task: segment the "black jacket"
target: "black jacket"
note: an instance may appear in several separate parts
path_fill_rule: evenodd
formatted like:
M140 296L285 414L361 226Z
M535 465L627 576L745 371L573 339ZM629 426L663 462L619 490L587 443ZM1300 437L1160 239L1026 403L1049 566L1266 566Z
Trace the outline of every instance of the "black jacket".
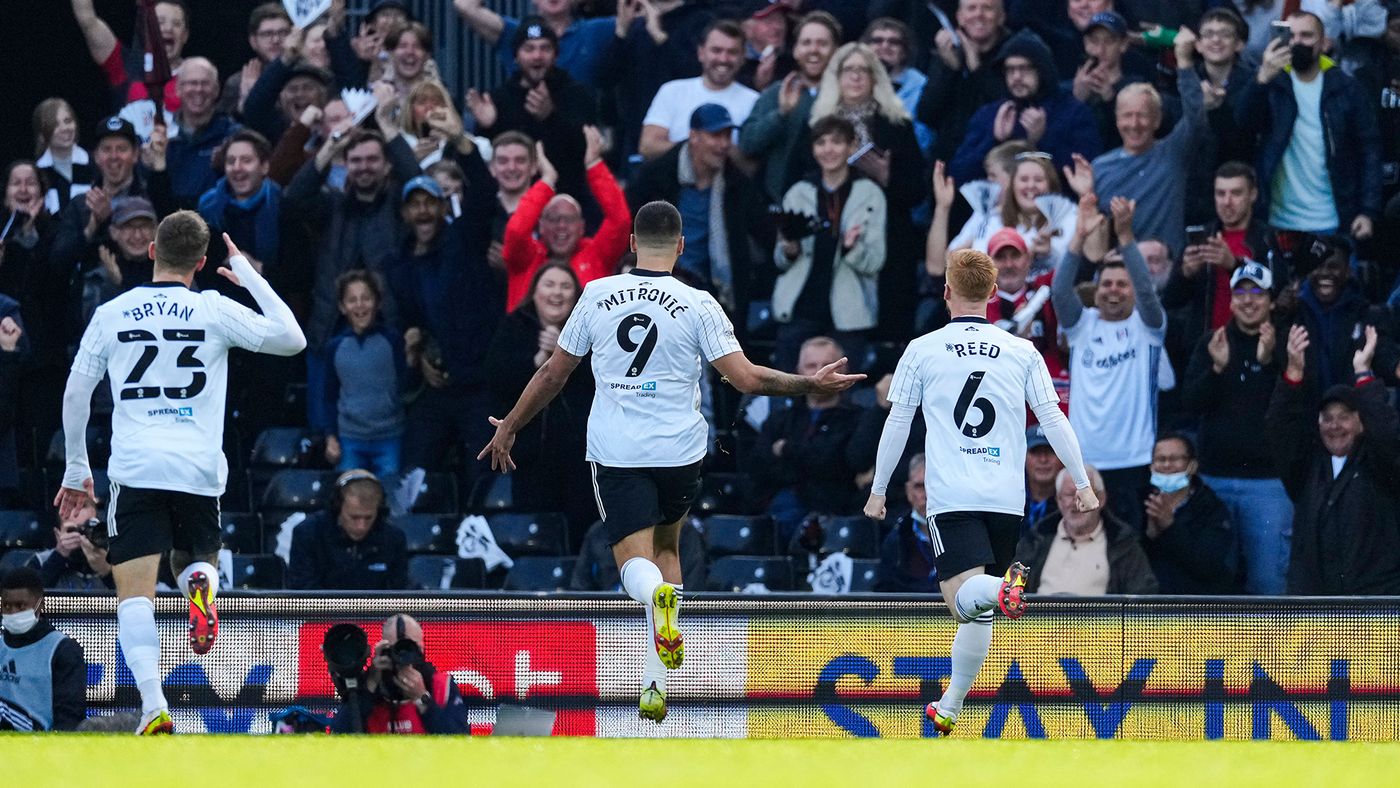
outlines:
M856 513L857 505L854 478L861 469L851 467L848 461L848 446L861 414L860 409L844 401L823 410L813 418L804 398L798 397L775 409L765 422L747 464L759 485L770 493L793 487L801 504L811 512L840 515ZM771 449L779 439L785 442L781 457L775 457Z
M1396 411L1386 403L1384 386L1374 380L1358 389L1361 419L1364 431L1335 479L1330 455L1322 445L1317 424L1317 409L1309 403L1304 385L1291 385L1280 377L1266 419L1266 431L1286 489L1295 506L1287 593L1303 595L1400 595L1400 426Z
M352 542L340 527L334 515L324 511L312 513L294 528L286 581L288 589L323 590L400 590L408 588L406 537L402 531L382 517L361 542Z
M1182 369L1200 337L1210 333L1216 293L1213 266L1203 266L1194 277L1188 277L1183 273L1180 259L1182 250L1173 250L1177 260L1173 265L1167 282L1160 295L1163 308L1181 318L1178 331L1168 333L1166 350L1176 369ZM1245 231L1245 245L1249 252L1249 258L1267 267L1271 267L1273 239L1272 230L1255 215ZM1213 219L1205 225L1211 237L1222 231L1218 219ZM1274 271L1274 279L1279 287L1288 281L1286 272Z
M423 678L427 694L434 695L435 702L420 715L425 733L430 735L469 734L470 728L466 707L459 688L449 675L444 684L433 664L425 661L417 667ZM358 689L357 703L352 706L348 701L343 703L334 716L329 732L336 734L370 733L385 733L385 731L367 731L371 716L378 709L382 709L389 720L395 719L395 704L369 692L362 681ZM445 689L445 700L440 704L436 702L439 685ZM359 714L357 720L351 712L357 705Z
M66 635L56 648L51 659L53 731L74 731L86 717L87 666L82 645ZM18 649L34 644L56 629L42 617L29 631L18 636L5 631L3 637L5 645L12 649ZM0 730L5 726L0 717Z
M1173 524L1154 539L1144 535L1143 546L1159 585L1159 592L1165 594L1232 594L1241 592L1238 577L1240 545L1238 531L1231 522L1227 508L1214 492L1197 477L1191 479L1192 493L1175 512ZM1153 487L1143 490L1142 499L1145 503L1147 495L1156 491Z
M516 75L492 90L490 94L498 113L495 124L488 128L478 129L478 133L489 139L507 131L518 131L543 144L546 156L558 172L557 192L570 194L584 204L591 204L592 197L586 183L584 164L586 146L583 125L597 123L597 98L590 88L576 81L559 67L553 67L543 79L555 107L553 112L540 121L526 111L525 100L532 86L526 85L523 76Z
M1109 579L1104 594L1153 594L1158 592L1158 583L1145 553L1132 529L1119 520L1106 507L1103 512L1104 532L1108 538L1107 557L1109 564ZM1057 512L1042 519L1018 542L1015 552L1015 560L1029 567L1027 590L1031 594L1037 591L1043 569L1057 534L1062 515Z
M611 546L608 542L608 533L601 522L596 522L588 531L584 537L569 585L569 591L611 591L622 590L619 569ZM679 535L679 552L683 583L689 589L702 590L706 588L707 578L708 548L701 530L690 521L681 524Z
M1265 365L1257 360L1258 335L1244 334L1232 319L1225 327L1231 356L1223 372L1215 374L1208 347L1211 335L1201 335L1191 356L1181 387L1183 404L1188 411L1200 416L1199 449L1200 472L1205 475L1255 479L1276 478L1273 458L1266 441L1259 440L1259 416L1266 411L1286 355L1286 330L1277 328L1274 357Z
M978 69L973 73L965 69L952 70L941 60L932 44L932 37L927 38L931 51L924 70L928 78L916 109L916 118L936 133L936 140L932 149L932 159L950 161L966 135L968 122L980 107L990 102L1004 98L1006 94L1004 72L994 62L996 54L1009 37L1009 33L1003 30L994 45L982 56Z
M881 545L880 558L874 590L879 592L934 593L938 591L938 581L931 544L925 524L917 523L910 512L896 519L893 529L884 537Z
M1306 352L1306 366L1309 373L1304 384L1313 403L1319 401L1322 393L1333 384L1353 382L1352 358L1356 350L1364 346L1366 325L1374 326L1378 333L1373 369L1385 381L1393 381L1395 368L1400 361L1400 351L1390 334L1393 318L1385 307L1370 304L1353 281L1348 281L1336 299L1330 305L1323 305L1313 293L1311 281L1306 281L1299 291L1298 309L1293 322L1304 326L1308 330L1309 346ZM1287 333L1282 331L1279 336L1286 339Z
M1256 70L1253 65L1238 57L1226 80L1223 100L1216 108L1207 111L1207 120L1211 134L1199 135L1200 153L1193 161L1188 178L1186 216L1189 223L1204 223L1214 217L1213 192L1212 185L1216 168L1225 162L1234 161L1253 163L1257 155L1257 141L1256 136L1240 126L1237 117L1237 108L1243 99L1247 85L1255 81ZM1194 68L1203 81L1207 79L1204 61L1198 59ZM1255 260L1264 261L1256 254Z

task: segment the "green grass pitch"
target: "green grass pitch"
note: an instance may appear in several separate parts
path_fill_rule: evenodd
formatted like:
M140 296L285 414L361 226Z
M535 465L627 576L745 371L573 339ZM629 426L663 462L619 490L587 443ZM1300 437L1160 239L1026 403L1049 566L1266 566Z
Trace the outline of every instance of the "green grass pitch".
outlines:
M452 786L569 788L639 786L658 788L752 786L950 788L1027 788L1121 786L1336 786L1389 784L1400 771L1400 744L1347 743L923 740L641 740L281 736L181 736L146 739L110 734L0 736L3 785L20 787L127 786L218 788L225 786Z

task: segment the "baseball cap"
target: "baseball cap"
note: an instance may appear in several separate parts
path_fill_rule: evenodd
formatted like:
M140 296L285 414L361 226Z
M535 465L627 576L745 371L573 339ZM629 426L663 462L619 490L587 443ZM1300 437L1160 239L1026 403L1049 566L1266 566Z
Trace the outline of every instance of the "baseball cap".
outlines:
M1248 260L1236 269L1230 279L1230 285L1232 289L1242 281L1252 281L1264 290L1270 290L1273 284L1271 270L1254 260Z
M98 124L94 144L100 143L102 139L111 136L117 136L125 138L134 146L140 147L140 142L134 126L128 121L118 116L114 115L106 118Z
M313 78L328 87L332 84L334 78L330 71L314 65L304 60L298 60L291 69L288 81L293 78L300 76L305 76Z
M152 204L147 198L136 196L118 198L113 201L112 208L111 223L115 226L120 226L134 219L145 218L155 222L157 218Z
M407 200L411 193L415 191L423 191L435 198L441 200L445 198L441 188L435 179L426 175L419 175L408 181L404 186L401 195L401 200Z
M788 13L794 10L794 3L790 0L752 0L746 7L747 12L746 16L755 19L763 19L775 13Z
M1002 249L1009 246L1014 247L1024 254L1029 250L1023 237L1014 228L1003 227L991 236L988 242L988 255L994 257Z
M529 16L520 21L515 31L512 41L512 51L517 50L527 41L537 39L548 39L557 49L559 44L558 36L541 16Z
M735 125L728 110L720 104L707 103L699 106L692 114L690 120L690 129L713 133L732 129Z
M1360 411L1360 397L1356 388L1351 385L1339 383L1328 388L1324 394L1319 407L1321 409L1334 402L1342 404L1351 410Z
M382 10L389 8L396 8L402 11L409 19L413 19L413 13L406 0L377 0L373 4L366 18L371 20Z
M1040 447L1049 446L1050 444L1045 434L1043 426L1038 424L1027 428L1026 434L1026 445L1027 451Z
M1100 27L1104 28L1118 36L1126 36L1128 32L1128 26L1125 18L1113 11L1104 11L1094 15L1083 33L1087 34L1095 28Z

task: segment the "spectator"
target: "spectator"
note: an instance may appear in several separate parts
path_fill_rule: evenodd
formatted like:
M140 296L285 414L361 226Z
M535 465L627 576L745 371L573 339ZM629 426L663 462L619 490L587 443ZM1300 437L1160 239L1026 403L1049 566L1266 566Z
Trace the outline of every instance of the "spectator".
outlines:
M747 120L741 126L738 140L741 152L751 159L763 162L761 178L769 201L776 204L781 202L788 188L803 175L808 153L805 142L815 96L831 58L842 37L841 27L829 14L815 12L802 18L796 26L793 53L798 68L779 83L770 86L762 92Z
M1114 11L1115 0L1066 0L1063 17L1029 11L1023 12L1027 26L1042 38L1054 55L1056 70L1061 74L1076 73L1087 57L1084 48L1084 36L1095 16L1101 13ZM1137 56L1131 49L1128 56Z
M1062 195L1060 180L1048 154L1037 151L1016 154L1006 189L1000 190L995 213L969 220L951 242L946 242L949 211L935 212L926 253L930 259L942 260L949 251L971 248L990 253L990 239L1001 229L1013 227L1027 245L1031 270L1037 275L1053 271L1065 254L1069 239L1073 236L1077 216L1073 202ZM935 190L935 201L943 198L951 208L952 201L951 184L947 184L941 197Z
M140 56L130 57L105 21L96 15L94 0L70 0L73 13L93 61L102 70L112 94L114 109L128 103L150 98L143 80L142 60ZM180 105L175 78L183 63L182 54L189 37L189 14L184 0L159 0L154 8L160 32L161 40L173 77L164 86L162 99L165 108L176 112Z
M584 535L568 588L572 591L623 591L619 572L607 531L599 521L592 524ZM702 532L702 526L697 519L693 518L679 528L679 552L682 574L688 587L702 589L706 587L707 571L707 548Z
M94 502L89 501L67 519L55 514L54 536L55 546L37 553L30 557L27 565L38 572L44 589L64 591L95 591L108 592L115 588L112 576L112 566L107 560L106 525L97 520ZM93 528L89 537L89 525Z
M317 380L319 391L308 391L308 396L320 398L326 423L310 425L313 432L325 436L325 459L341 472L363 467L381 478L394 478L399 473L404 423L402 396L406 381L406 365L401 334L386 326L379 308L384 299L384 284L376 273L363 269L353 269L340 275L336 282L339 306L345 326L328 341L325 351L327 366L323 385Z
M435 80L422 80L412 87L404 98L398 112L399 132L413 151L421 169L426 172L427 168L442 160L448 140L428 122L431 116L439 120L438 126L448 125L454 127L463 125L445 86Z
M174 117L175 128L169 137L165 158L165 166L170 178L173 195L178 207L194 207L203 193L213 187L218 177L213 164L214 152L240 127L232 119L216 110L220 84L217 70L209 60L200 57L186 59L176 79L177 89L182 104Z
M33 162L18 159L5 169L4 211L13 218L13 225L0 243L0 291L19 302L24 324L34 335L35 363L63 367L66 360L66 337L65 315L70 314L67 272L58 270L49 263L49 252L54 236L55 224L46 207L41 172ZM44 378L48 386L56 382L51 378ZM57 380L67 377L65 370Z
M817 223L794 235L789 227L781 231L773 259L780 273L773 289L772 312L779 325L775 361L779 369L795 369L800 351L811 338L831 334L853 359L863 359L870 333L880 319L879 273L886 261L886 206L883 192L875 181L853 174L847 162L857 149L857 131L851 122L835 114L818 117L812 128L812 150L820 171L792 186L783 200L783 210Z
M930 59L927 70L928 82L920 98L916 118L935 132L935 140L932 156L935 160L950 161L966 135L969 120L981 106L1004 97L1004 77L992 63L994 55L1011 35L1004 27L1005 15L1003 0L959 0L955 19L957 31L940 28L933 39L937 57Z
M1274 465L1268 442L1258 440L1259 418L1267 409L1282 363L1284 349L1277 341L1273 320L1272 275L1262 264L1247 261L1231 276L1231 321L1198 340L1185 376L1182 395L1186 408L1200 416L1200 477L1223 501L1240 536L1246 592L1253 594L1282 595L1285 591L1293 508Z
M350 691L358 694L353 702L348 699L334 717L329 732L337 734L466 734L470 732L466 709L459 689L447 671L439 670L426 659L422 627L410 615L398 614L386 619L382 628L383 639L377 643L365 679Z
M448 208L440 188L433 179L422 175L404 186L400 216L409 230L396 256L385 261L391 292L401 311L409 367L421 375L423 386L407 406L403 451L403 467L436 470L444 466L447 453L455 444L467 464L469 482L475 479L472 459L491 436L489 373L484 364L491 338L504 311L502 287L486 261L491 213L491 192L478 189L463 207L463 219L448 224L445 220ZM488 182L487 169L470 137L459 126L443 132L452 141L453 157L472 182Z
M1240 548L1238 533L1226 506L1197 474L1198 466L1194 444L1181 433L1167 433L1158 439L1153 450L1151 483L1144 502L1145 508L1143 546L1159 585L1159 592L1166 594L1230 594L1238 592L1237 574Z
M1032 33L1023 32L1009 39L999 52L997 61L1004 72L1007 98L986 103L969 119L966 136L958 147L948 171L956 180L964 182L977 178L984 158L994 146L1011 138L1026 139L1032 147L1049 154L1058 167L1070 166L1073 152L1090 159L1103 151L1093 114L1086 105L1060 86L1050 52L1043 42Z
M847 458L848 447L860 417L860 410L838 394L819 393L789 400L774 410L764 423L748 463L758 485L772 495L768 511L774 518L779 546L788 544L809 513L838 515L853 513L858 504L854 478L861 469L850 467ZM813 337L803 344L797 365L797 374L808 375L845 356L842 347L828 337Z
M270 141L276 141L303 116L308 107L327 107L333 77L330 72L302 59L300 34L294 32L284 45L281 56L267 64L244 100L242 117L245 125L264 135Z
M986 248L997 269L997 298L988 304L987 319L1008 331L1030 340L1045 360L1063 408L1067 410L1069 399L1069 357L1060 347L1058 325L1053 308L1048 300L1054 271L1048 271L1032 277L1030 273L1031 252L1021 234L1009 228L1003 228L993 235ZM1028 412L1028 418L1034 421L1034 415ZM1039 308L1034 307L1035 302L1042 303Z
M1087 462L1104 466L1101 477L1109 495L1107 505L1118 522L1140 531L1139 490L1149 482L1151 453L1155 438L1158 367L1165 334L1165 317L1151 284L1147 265L1133 240L1133 202L1118 197L1113 204L1113 228L1123 252L1123 264L1104 263L1099 269L1093 308L1084 308L1074 288L1083 259L1080 254L1085 239L1104 221L1091 194L1082 199L1076 232L1052 283L1052 301L1070 347L1070 421L1077 435L1086 436L1083 441Z
M1255 67L1241 56L1249 29L1240 16L1228 7L1212 8L1202 17L1196 51L1199 56L1196 70L1202 81L1203 100L1210 132L1201 137L1201 146L1210 146L1209 155L1198 156L1191 170L1191 181L1187 189L1188 202L1186 213L1190 224L1204 223L1209 220L1210 204L1202 198L1210 192L1207 181L1216 169L1228 162L1252 162L1256 159L1255 136L1237 124L1237 111L1246 87L1255 77Z
M386 82L393 85L397 99L404 99L415 86L425 81L438 81L438 71L435 63L431 58L433 43L431 31L421 22L410 21L390 28L385 36L383 46L389 57L377 59L375 63L384 65L382 73L376 74L372 68L370 75L375 82Z
M0 664L6 665L6 679L0 682L0 730L32 731L73 731L86 718L87 665L81 645L49 624L43 615L44 592L38 573L30 568L10 570L0 585L0 608L3 612L3 638L0 642Z
M49 215L58 215L71 199L82 196L93 185L96 175L88 151L77 144L78 134L76 115L71 105L63 98L49 98L39 103L33 114L33 125L36 141L37 168L41 171L48 188L42 196Z
M508 131L519 131L539 142L550 161L559 162L558 189L582 202L588 199L587 187L593 186L583 170L586 142L583 127L596 122L596 99L591 90L555 65L559 42L553 30L540 17L530 17L522 22L513 39L514 49L520 68L519 73L484 96L473 89L467 92L467 105L477 124L478 133L489 138Z
M934 551L927 519L927 492L924 486L926 456L919 452L909 460L904 492L911 511L895 519L893 526L881 542L880 559L874 590L879 592L934 593L938 588L937 570L934 564Z
M758 97L757 92L735 81L743 53L744 33L737 24L729 20L718 20L707 27L697 54L702 70L702 76L670 81L660 86L643 121L639 150L645 160L655 160L679 143L686 141L691 131L690 120L695 110L702 105L716 104L725 108L736 126L747 119Z
M1351 276L1344 249L1339 249L1320 266L1312 271L1300 288L1293 322L1307 328L1311 340L1307 355L1310 374L1304 388L1308 400L1312 402L1334 385L1347 382L1351 374L1348 364L1368 326L1382 331L1375 354L1376 371L1385 380L1394 380L1400 360L1400 350L1388 335L1390 317L1384 307L1370 305Z
M239 73L231 74L223 85L218 108L219 112L231 115L240 115L247 95L260 76L264 67L281 56L283 46L293 31L292 21L281 2L265 2L253 8L249 18L247 43L255 54L241 69Z
M587 145L581 156L594 199L604 212L604 220L594 237L584 237L585 222L581 205L573 196L555 192L560 176L542 145L537 143L536 158L541 177L525 194L506 226L503 253L508 279L507 308L514 310L526 297L529 284L536 270L548 261L562 262L570 266L583 284L610 274L627 248L631 223L625 195L601 158L602 140L597 128L585 127ZM538 240L533 234L538 225Z
M81 272L81 301L80 324L85 327L98 306L132 288L150 282L154 274L149 246L155 239L156 215L150 201L140 197L120 197L113 201L112 217L108 231L108 241L97 247L95 259L84 260Z
M719 301L742 332L751 302L760 297L760 289L770 280L762 273L753 237L764 207L753 183L731 156L734 122L727 109L717 104L706 104L691 113L689 139L638 170L628 187L627 204L645 205L653 200L664 200L680 208L685 245L676 266Z
M1058 511L1037 522L1030 532L1021 538L1015 550L1015 560L1029 567L1028 593L1052 595L1100 596L1106 594L1152 594L1158 592L1158 583L1133 528L1116 517L1111 491L1093 465L1086 465L1094 492L1104 505L1090 512L1078 512L1074 499L1075 485L1067 470L1059 471L1056 482Z
M466 186L465 174L456 162L450 160L444 161L440 160L424 169L425 174L434 179L440 187L449 206L447 218L449 222L454 221L461 216L461 205Z
M1385 9L1375 10L1381 4L1375 0L1359 0L1347 3L1339 3L1332 0L1305 0L1295 3L1290 0L1233 0L1233 6L1247 22L1249 31L1246 53L1252 62L1261 62L1272 39L1271 22L1284 21L1289 8L1316 15L1323 25L1326 37L1336 43L1342 35L1357 35L1379 37L1385 25Z
M1400 459L1396 458L1400 440L1396 411L1387 404L1383 388L1370 369L1378 341L1375 328L1366 328L1364 345L1351 357L1356 384L1338 383L1326 390L1313 428L1312 413L1302 382L1316 370L1306 359L1311 333L1301 326L1292 327L1287 342L1287 366L1275 390L1266 419L1266 434L1295 511L1287 592L1298 595L1388 595L1400 593L1400 484Z
M1172 253L1184 248L1184 192L1186 179L1182 177L1198 154L1199 139L1206 127L1201 83L1192 67L1196 37L1185 28L1177 32L1174 44L1177 67L1177 85L1183 107L1182 118L1161 141L1155 136L1162 122L1162 103L1160 94L1150 84L1132 83L1117 94L1115 120L1123 145L1093 160L1093 184L1070 182L1081 196L1089 187L1095 190L1100 204L1107 204L1112 197L1122 196L1137 202L1134 231L1138 237L1161 239Z
M288 185L299 169L308 161L314 158L318 150L337 132L343 135L351 132L352 114L343 100L336 98L326 102L324 108L310 103L276 141L271 157L268 177L281 186ZM345 166L342 156L332 162L327 182L337 189L343 187L345 180Z
M1120 14L1110 10L1094 15L1083 32L1083 47L1086 57L1070 79L1063 86L1074 98L1088 106L1096 120L1099 138L1106 148L1112 149L1125 143L1127 139L1116 126L1115 98L1131 83L1152 83L1151 64L1130 56L1130 40L1127 22ZM1161 109L1159 100L1157 117L1160 124Z
M0 425L0 502L16 496L19 484L18 467L15 449L15 429L19 383L30 349L20 312L20 303L0 292L0 374Z
M798 3L794 0L752 0L744 5L749 15L739 23L745 35L744 62L739 69L737 81L759 93L775 82L779 82L796 67L789 49L788 35L792 15Z
M886 204L885 232L887 261L879 273L878 300L884 307L885 320L876 328L883 338L905 341L912 333L912 321L916 300L916 236L912 216L914 209L925 200L924 162L913 131L912 120L895 94L883 67L868 46L851 42L837 51L828 64L811 113L813 123L827 117L840 117L852 122L856 132L856 151L867 151L854 159L854 171L874 182L884 193ZM851 348L854 357L860 359L859 349Z
M342 87L363 87L373 82L371 64L378 66L381 59L388 57L384 47L386 38L390 32L409 23L413 19L407 0L374 0L367 15L363 18L357 35L351 38L346 36L344 4L336 1L327 17L328 24L324 37L327 54L331 62L330 69L336 83Z
M1023 536L1029 533L1033 525L1058 511L1056 479L1064 466L1055 453L1045 435L1044 428L1037 424L1027 429L1026 478L1027 495L1025 516L1021 531Z
M253 130L240 130L232 135L224 146L222 154L223 176L197 200L199 212L209 226L212 238L227 232L256 269L274 282L279 281L280 228L282 188L268 177L271 149L266 139Z
M558 65L575 80L596 90L600 87L602 66L609 51L615 45L614 32L618 24L614 17L602 16L583 18L576 13L577 4L572 0L531 0L531 12L552 30L558 42ZM513 74L518 68L512 43L523 20L499 14L485 6L484 0L453 0L458 13L474 32L495 48L501 67L509 74ZM629 5L628 13L636 13Z
M1269 225L1294 237L1299 233L1330 234L1345 233L1357 241L1371 238L1381 205L1380 139L1374 108L1357 83L1321 53L1325 42L1321 20L1312 14L1298 13L1288 19L1292 32L1291 46L1280 39L1268 45L1255 80L1247 87L1238 109L1238 123L1247 130L1260 135L1259 157L1260 209L1268 209Z
M492 140L492 155L489 168L496 190L496 205L492 220L490 261L493 267L504 272L503 243L506 226L519 207L521 201L539 173L534 141L520 132L505 132Z
M927 82L927 75L910 64L912 32L906 24L891 17L882 17L872 21L862 35L860 42L870 47L887 71L893 90L911 117L917 110L918 101ZM924 122L915 121L913 127L920 150L928 154L935 137L932 131Z
M309 513L293 530L286 580L287 588L299 590L400 590L408 588L406 538L403 532L389 521L383 486L375 475L365 470L351 470L337 476L327 510Z
M588 415L592 404L594 383L591 371L585 367L571 377L557 397L517 435L512 456L517 467L513 474L512 495L533 511L561 511L569 517L574 545L597 516L589 468L585 460ZM560 263L546 263L534 273L526 299L501 322L486 353L485 366L492 371L491 386L496 412L507 412L520 396L535 373L555 351L560 333L583 289L571 267Z

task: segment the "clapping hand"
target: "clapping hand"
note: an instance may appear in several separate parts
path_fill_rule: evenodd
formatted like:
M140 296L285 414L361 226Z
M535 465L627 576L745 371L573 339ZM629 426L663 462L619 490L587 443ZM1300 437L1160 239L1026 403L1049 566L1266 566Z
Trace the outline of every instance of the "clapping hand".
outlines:
M1094 189L1094 173L1092 165L1082 154L1074 153L1072 157L1072 167L1068 165L1062 168L1067 183L1079 197L1092 193Z
M498 118L498 112L489 93L482 93L473 88L466 93L466 105L475 120L478 129L488 129L494 126Z
M1365 339L1363 346L1355 351L1352 362L1354 372L1358 375L1367 374L1371 372L1372 365L1378 340L1377 328L1373 325L1366 325L1364 332Z
M940 208L951 207L956 196L956 186L953 178L946 175L946 167L944 161L935 161L932 178L932 190L934 198L935 206Z
M1307 329L1301 325L1293 325L1290 330L1286 347L1287 357L1287 366L1285 372L1285 377L1294 382L1301 382L1304 377L1306 366L1306 351L1310 344Z
M1230 349L1225 327L1221 326L1213 332L1206 348L1212 361L1212 369L1217 374L1222 373L1228 365L1230 357Z
M24 332L16 320L10 316L5 316L0 322L0 351L11 352L15 351Z

